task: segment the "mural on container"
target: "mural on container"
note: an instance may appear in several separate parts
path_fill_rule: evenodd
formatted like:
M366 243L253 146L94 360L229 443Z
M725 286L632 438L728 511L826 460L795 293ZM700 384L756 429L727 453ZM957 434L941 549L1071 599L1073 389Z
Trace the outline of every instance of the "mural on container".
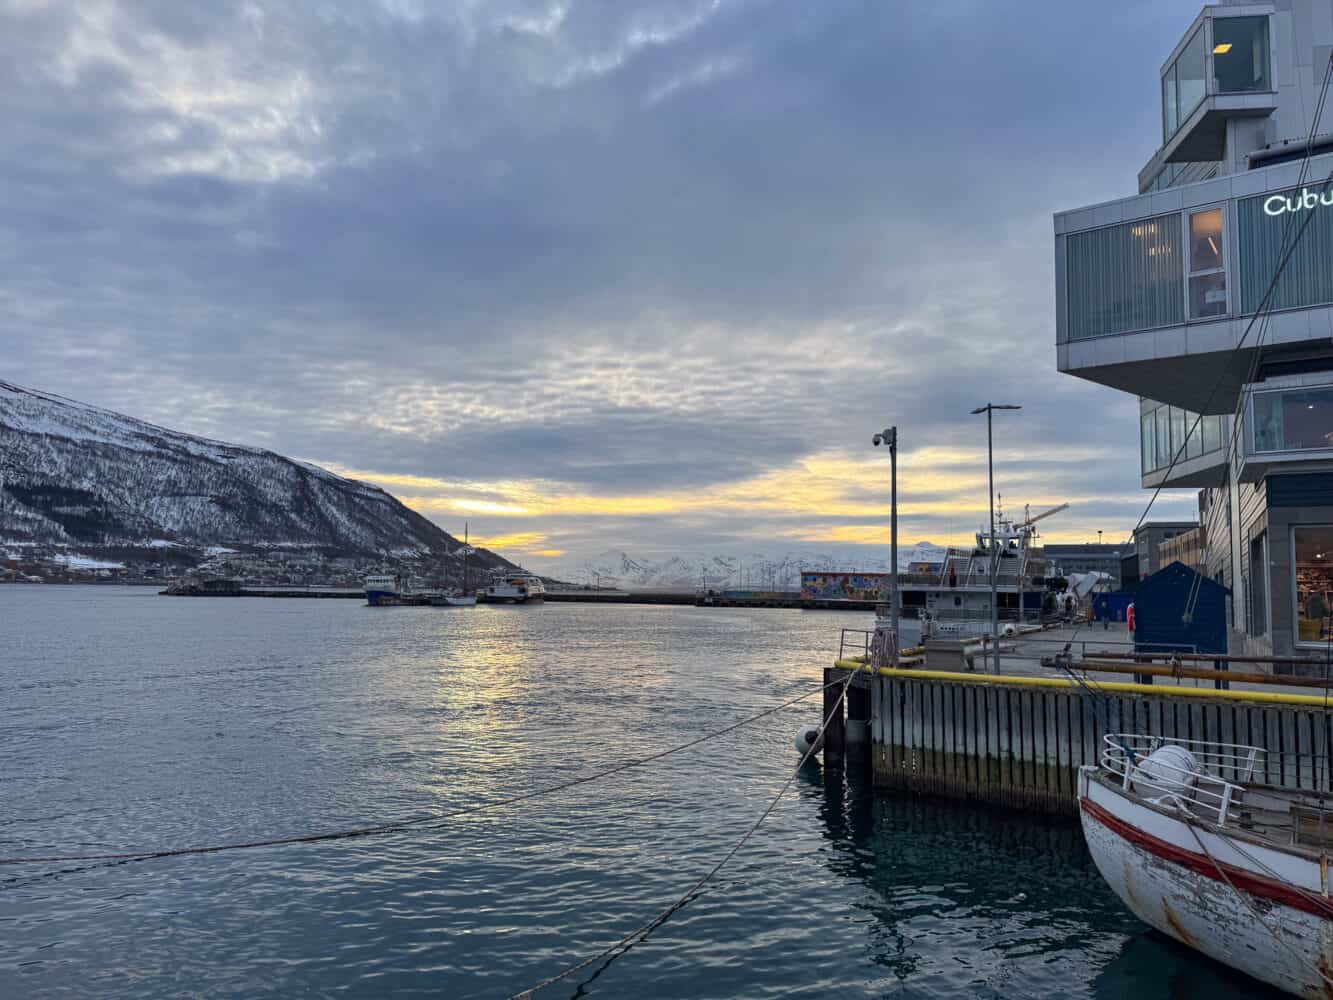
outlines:
M801 598L808 600L837 600L883 602L888 596L887 574L875 573L819 572L802 572Z

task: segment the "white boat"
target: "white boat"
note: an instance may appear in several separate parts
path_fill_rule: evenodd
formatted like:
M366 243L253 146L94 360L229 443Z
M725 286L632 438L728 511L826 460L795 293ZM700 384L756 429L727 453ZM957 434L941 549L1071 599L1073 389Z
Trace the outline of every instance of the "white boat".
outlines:
M523 604L543 601L545 594L545 587L539 576L522 571L499 574L492 581L479 595L482 601L488 603L506 603Z
M1333 996L1333 900L1330 896L1327 847L1333 840L1333 800L1327 796L1264 785L1254 780L1264 769L1265 750L1249 746L1111 733L1106 736L1100 766L1080 769L1078 794L1082 826L1092 858L1106 882L1132 912L1155 929L1229 966L1290 994L1309 998Z
M431 597L431 605L441 607L474 607L478 602L478 597L474 595L454 594L436 594Z
M386 606L400 603L402 596L402 589L399 577L395 574L380 574L367 576L364 581L364 587L367 604L373 606Z

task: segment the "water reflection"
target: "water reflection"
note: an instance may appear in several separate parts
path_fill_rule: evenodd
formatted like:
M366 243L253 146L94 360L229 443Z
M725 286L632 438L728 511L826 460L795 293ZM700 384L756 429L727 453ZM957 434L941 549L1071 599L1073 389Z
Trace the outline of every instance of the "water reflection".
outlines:
M1102 881L1090 859L1077 823L897 793L873 792L863 768L805 767L800 775L804 795L816 801L829 870L857 889L848 902L865 914L865 958L886 972L885 997L975 996L1016 997L1060 995L1149 1000L1211 1000L1270 995L1257 984L1153 932L1127 912Z

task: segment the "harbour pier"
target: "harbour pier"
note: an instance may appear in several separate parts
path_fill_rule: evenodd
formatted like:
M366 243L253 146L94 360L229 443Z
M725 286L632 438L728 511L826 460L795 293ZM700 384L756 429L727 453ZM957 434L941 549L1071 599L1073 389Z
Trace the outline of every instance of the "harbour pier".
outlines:
M833 716L825 735L825 761L859 761L870 769L875 787L1071 816L1076 815L1077 769L1100 762L1108 732L1259 746L1268 752L1259 781L1285 788L1330 791L1329 761L1333 758L1333 721L1325 709L1330 697L1321 689L1257 683L1241 684L1181 676L1149 685L1079 665L1074 676L1062 670L1046 670L1011 655L1005 674L919 668L870 668L862 658L839 660L824 670L825 685L842 680L854 671L845 706L837 704L840 685L825 690L825 717Z

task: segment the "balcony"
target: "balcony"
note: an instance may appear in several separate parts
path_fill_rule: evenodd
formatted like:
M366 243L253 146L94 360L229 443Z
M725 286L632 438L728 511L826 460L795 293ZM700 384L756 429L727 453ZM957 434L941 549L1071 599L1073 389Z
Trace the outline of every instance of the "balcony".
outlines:
M1257 482L1270 473L1288 470L1299 464L1303 470L1311 463L1333 466L1333 372L1285 377L1246 386L1242 457L1239 478L1247 482Z
M1275 63L1270 26L1273 4L1255 4L1243 6L1207 7L1195 20L1164 66L1161 77L1163 144L1140 173L1140 189L1146 188L1165 164L1221 160L1225 154L1227 122L1235 118L1264 118L1277 110L1277 93L1272 68Z
M1263 348L1328 347L1333 339L1333 270L1325 263L1333 257L1333 195L1308 182L1300 188L1301 162L1289 162L1057 214L1054 219L1057 302L1057 365L1060 371L1193 412L1217 415L1236 412L1250 374L1258 331L1247 332L1283 256L1283 239L1313 213L1270 300L1262 338ZM1327 177L1333 170L1332 153L1314 156L1306 177Z
M1143 488L1196 488L1217 485L1221 480L1231 436L1231 418L1218 415L1202 415L1146 399L1141 401L1141 471Z

